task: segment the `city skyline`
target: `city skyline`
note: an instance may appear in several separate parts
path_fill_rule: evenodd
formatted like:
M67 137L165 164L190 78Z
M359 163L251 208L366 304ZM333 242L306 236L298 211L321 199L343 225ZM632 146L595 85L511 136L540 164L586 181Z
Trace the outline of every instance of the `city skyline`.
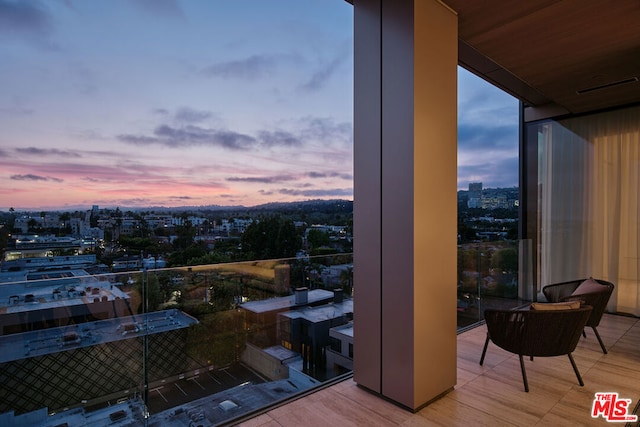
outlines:
M255 206L263 203L338 198L353 200L352 82L353 66L352 6L343 1L214 1L135 0L111 2L20 2L0 0L0 79L3 89L0 98L0 209L81 209L95 205L114 207L229 205ZM517 186L517 101L463 70L459 70L459 189L465 189L470 181L483 181L487 187Z

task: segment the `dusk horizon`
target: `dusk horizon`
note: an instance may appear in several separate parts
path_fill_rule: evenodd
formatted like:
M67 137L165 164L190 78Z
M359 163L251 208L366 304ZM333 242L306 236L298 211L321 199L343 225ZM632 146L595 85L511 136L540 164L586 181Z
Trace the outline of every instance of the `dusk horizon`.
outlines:
M329 199L353 199L353 8L348 2L295 1L289 0L270 2L268 8L261 1L204 3L174 0L155 2L136 0L118 3L116 7L99 2L24 3L0 0L0 55L6 59L0 69L4 89L0 96L0 210L73 210L92 206L163 207L194 206L257 206L265 203ZM517 185L517 100L460 68L459 73L459 167L458 188L465 189L469 182L482 181L488 187Z

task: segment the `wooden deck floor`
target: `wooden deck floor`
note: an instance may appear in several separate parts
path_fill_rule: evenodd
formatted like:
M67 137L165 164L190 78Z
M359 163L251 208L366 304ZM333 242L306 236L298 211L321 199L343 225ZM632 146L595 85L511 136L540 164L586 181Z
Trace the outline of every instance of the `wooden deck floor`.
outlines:
M593 333L587 330L587 338L582 338L573 355L586 385L580 388L567 357L537 358L533 361L525 360L530 389L529 393L524 392L518 357L510 354L490 344L484 366L478 364L486 334L485 326L473 329L458 336L458 375L456 389L415 414L400 408L359 387L351 380L347 380L271 410L241 424L246 427L263 426L443 426L592 426L635 426L640 424L609 423L602 418L593 419L590 415L595 392L618 392L621 398L632 399L631 410L637 405L640 398L640 319L613 315L605 315L598 329L609 351L607 355L603 354Z

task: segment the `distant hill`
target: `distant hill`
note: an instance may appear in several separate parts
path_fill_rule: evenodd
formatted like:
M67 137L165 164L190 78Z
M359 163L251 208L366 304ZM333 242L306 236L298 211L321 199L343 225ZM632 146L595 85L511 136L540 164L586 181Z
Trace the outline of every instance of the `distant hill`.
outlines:
M274 202L253 206L247 206L239 205L233 206L211 205L170 207L156 206L142 207L134 208L120 207L120 211L129 211L180 212L186 211L193 212L247 212L276 211L312 211L331 212L336 211L351 212L353 209L353 201L338 199L327 200L319 199L291 202Z
M119 207L121 212L153 212L157 214L186 213L197 215L205 215L213 219L250 217L255 218L262 216L279 215L295 221L303 221L309 224L322 223L338 225L347 224L351 220L353 213L353 201L340 199L324 200L317 199L308 201L286 202L273 202L249 207L243 206L226 206L214 205L170 207L159 206L139 207ZM69 210L48 211L51 212L68 212ZM39 211L30 213L39 214ZM78 209L84 212L85 209ZM116 208L106 208L112 210ZM6 216L10 216L8 212Z
M339 199L333 200L322 200L318 199L316 200L312 200L296 202L274 202L255 206L247 209L254 211L261 210L295 210L328 211L347 211L351 212L353 209L353 201L343 200Z
M353 201L337 199L338 200L311 200L295 202L273 202L250 207L238 206L233 207L212 205L208 206L186 207L168 209L168 211L185 211L202 214L214 219L251 217L256 218L277 215L295 221L302 221L308 224L320 224L347 225L351 221L353 214ZM148 208L147 210L159 211L156 209Z

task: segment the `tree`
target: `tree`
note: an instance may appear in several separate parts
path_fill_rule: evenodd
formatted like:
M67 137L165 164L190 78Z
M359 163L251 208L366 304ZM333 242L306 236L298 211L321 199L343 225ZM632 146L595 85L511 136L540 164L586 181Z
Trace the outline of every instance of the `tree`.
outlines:
M518 272L518 254L516 249L512 248L505 248L497 251L493 254L491 261L491 266L505 272L509 273Z
M292 220L284 220L280 217L272 216L254 222L248 226L241 238L243 252L248 259L268 259L293 257L301 247L301 239L295 228Z
M8 244L10 238L12 228L13 230L14 220L13 215L7 216L1 215L3 216L0 220L0 255L4 251Z
M137 279L134 285L134 291L140 299L138 310L138 313L155 311L162 302L164 302L164 296L157 276L153 274L146 274L146 284L144 275L140 275Z
M61 214L60 213L59 220L61 221L64 223L65 223L70 220L71 216L71 213L69 212L65 212Z
M191 222L183 217L184 220L183 225L179 225L175 228L175 232L177 236L173 243L174 248L178 250L184 250L193 245L194 243L194 238L196 234L196 231L193 227ZM184 217L186 214L183 214Z
M39 227L39 225L38 223L34 218L30 218L28 221L28 230L34 232L32 231L36 231Z
M156 240L152 238L148 237L121 236L119 240L121 246L132 252L143 252L148 254L159 255L162 251L160 246Z
M312 249L316 249L322 246L328 246L331 242L329 234L323 231L315 229L311 229L307 234L307 240L310 245Z
M90 227L94 228L97 227L98 227L98 223L99 215L98 215L93 211L91 211L90 218Z
M60 235L71 234L72 232L70 221L71 217L71 213L69 212L65 212L59 215L59 219L62 223L62 226L60 232L59 230Z
M203 364L210 364L216 366L224 366L239 361L247 340L247 333L243 327L244 323L243 313L237 310L228 310L199 316L199 323L189 328L185 348L188 355Z

